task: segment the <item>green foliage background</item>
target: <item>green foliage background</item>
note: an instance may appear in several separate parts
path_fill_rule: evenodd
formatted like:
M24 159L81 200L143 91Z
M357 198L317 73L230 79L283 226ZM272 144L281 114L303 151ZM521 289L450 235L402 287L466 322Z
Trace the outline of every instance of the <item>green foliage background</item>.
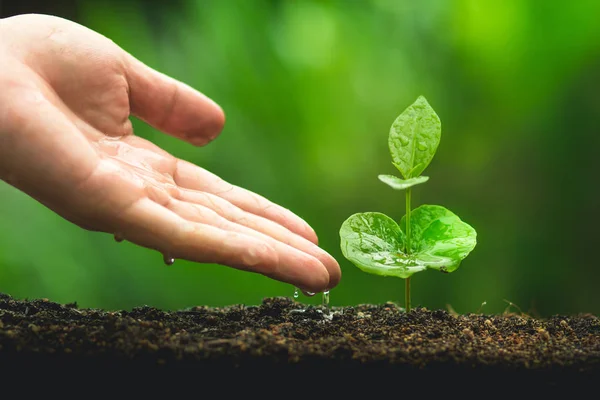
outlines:
M404 213L404 196L376 179L378 174L395 174L387 146L388 131L395 117L420 95L425 95L442 120L442 139L436 155L425 173L431 180L413 189L413 204L439 204L449 208L478 231L478 245L456 272L446 275L430 270L412 277L412 305L468 312L502 313L511 301L527 313L540 316L585 312L600 314L599 282L600 161L600 2L436 0L291 1L201 0L170 2L79 1L77 21L103 34L152 67L192 85L219 103L228 115L223 135L207 147L197 149L134 120L137 135L146 137L177 156L197 164L231 182L255 191L299 214L316 229L322 246L339 260L344 274L340 285L331 292L331 305L349 305L390 301L403 302L404 280L364 274L341 256L338 233L341 223L354 212L379 211L399 220ZM126 243L117 244L110 235L83 231L3 182L0 186L0 291L21 298L47 298L60 302L77 302L80 306L119 309L145 304L170 309L199 305L258 304L266 296L291 296L295 288L262 276L217 265L201 265L179 260L166 268L159 253ZM321 299L301 296L298 301L316 305Z

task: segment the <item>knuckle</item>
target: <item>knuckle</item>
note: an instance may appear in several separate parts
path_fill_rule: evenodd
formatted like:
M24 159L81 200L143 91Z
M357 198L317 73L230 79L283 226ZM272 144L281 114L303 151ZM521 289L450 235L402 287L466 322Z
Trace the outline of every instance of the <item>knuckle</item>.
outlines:
M273 265L269 263L264 262L269 259L271 251L269 247L266 243L256 243L250 246L243 248L241 256L243 263L248 266L253 267L261 264L268 269L273 267ZM270 272L264 270L260 272L267 273Z

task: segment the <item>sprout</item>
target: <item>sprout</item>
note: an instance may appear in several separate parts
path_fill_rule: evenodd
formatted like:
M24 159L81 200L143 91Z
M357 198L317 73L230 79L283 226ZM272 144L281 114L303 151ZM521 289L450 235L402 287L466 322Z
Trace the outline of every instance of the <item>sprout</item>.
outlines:
M388 143L393 165L401 172L402 178L391 175L379 175L380 180L396 190L405 190L406 213L399 223L384 214L376 212L357 213L349 217L340 228L341 248L343 255L356 266L365 272L385 276L395 276L406 280L405 295L406 311L410 312L410 279L413 274L428 269L432 269L447 273L453 272L459 267L461 262L476 246L476 230L444 207L436 205L422 205L411 211L411 191L413 186L424 183L430 178L420 175L430 163L439 145L441 133L441 124L440 119L424 97L420 97L396 118L391 128Z

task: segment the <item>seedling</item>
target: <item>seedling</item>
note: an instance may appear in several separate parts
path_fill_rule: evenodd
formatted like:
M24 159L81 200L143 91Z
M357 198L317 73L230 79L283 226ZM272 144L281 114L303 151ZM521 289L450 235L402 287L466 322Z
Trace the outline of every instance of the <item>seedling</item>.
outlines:
M441 123L438 116L423 96L419 96L416 101L400 114L392 124L389 135L388 143L393 165L400 171L402 178L391 175L379 175L380 180L396 190L405 190L406 213L399 224L385 214L374 212L357 213L349 217L340 228L341 248L343 255L356 266L365 272L385 276L393 276L405 279L405 308L407 313L411 310L410 295L410 279L413 274L428 269L449 273L455 271L463 260L476 246L476 231L456 215L444 207L436 205L422 205L411 211L411 191L413 186L426 182L430 178L420 175L430 163L439 145L441 134Z

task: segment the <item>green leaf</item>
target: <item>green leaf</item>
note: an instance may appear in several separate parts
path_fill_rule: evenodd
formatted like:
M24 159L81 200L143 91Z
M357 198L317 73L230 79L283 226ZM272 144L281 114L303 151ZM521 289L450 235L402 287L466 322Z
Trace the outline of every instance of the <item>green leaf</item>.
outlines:
M413 254L428 268L439 270L443 272L452 272L458 268L461 261L475 248L477 235L475 229L463 221L456 215L444 207L435 205L423 205L411 211L411 246ZM404 231L406 227L406 215L401 220L400 225Z
M404 180L395 176L391 175L379 175L378 177L381 181L385 183L394 189L399 190L403 190L410 187L423 183L429 180L429 177L425 176L421 176Z
M403 251L404 241L404 234L396 222L384 214L373 212L353 214L342 225L340 231L342 253L350 261L361 270L372 274L405 278L416 272L423 271L426 267L418 265L408 258Z
M438 116L423 96L419 96L416 101L400 114L393 123L389 133L388 143L393 163L405 179L419 176L432 160L440 141L441 133L441 122Z
M345 221L340 229L341 249L344 256L357 267L366 272L378 275L407 278L416 273L429 268L445 272L451 272L457 269L462 261L476 245L476 232L472 227L462 221L453 213L441 206L423 205L411 212L411 225L412 231L411 254L406 254L405 243L405 218L402 219L400 226L393 220L384 214L372 212L354 214Z

